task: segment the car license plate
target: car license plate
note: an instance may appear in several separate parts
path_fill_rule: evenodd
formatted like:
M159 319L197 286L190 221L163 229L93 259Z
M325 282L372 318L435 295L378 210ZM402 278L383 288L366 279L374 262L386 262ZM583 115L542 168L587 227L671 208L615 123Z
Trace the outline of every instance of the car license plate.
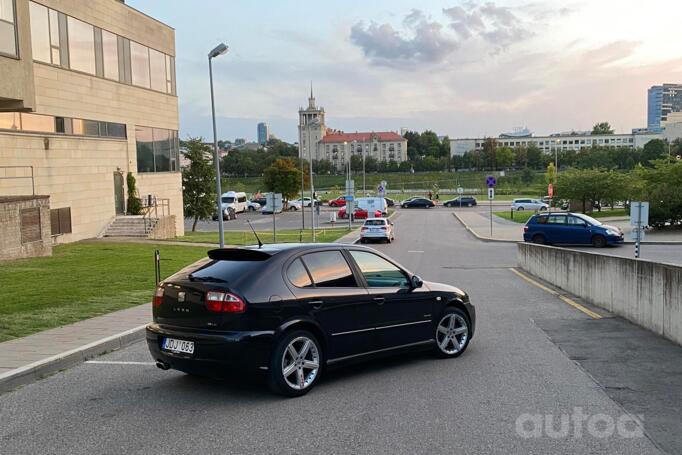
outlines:
M162 344L162 349L173 352L179 353L194 354L194 342L169 338L164 338Z

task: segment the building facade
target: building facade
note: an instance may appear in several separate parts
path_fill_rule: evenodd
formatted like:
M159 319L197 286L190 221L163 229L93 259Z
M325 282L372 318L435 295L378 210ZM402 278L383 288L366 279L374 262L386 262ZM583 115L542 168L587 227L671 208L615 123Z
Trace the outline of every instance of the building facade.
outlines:
M401 162L407 160L407 139L395 132L365 132L347 133L327 128L325 121L325 112L323 107L317 107L311 86L310 95L307 108L299 108L299 157L318 160L325 159L331 161L337 170L343 170L353 155L372 157L379 161L392 161Z
M573 150L578 151L582 148L595 146L604 147L617 147L640 148L653 139L664 139L663 134L650 133L638 134L625 134L593 135L588 132L580 133L564 133L547 136L534 136L529 133L525 136L515 135L500 135L496 140L497 146L514 147L534 145L547 154L556 150ZM451 156L461 156L468 152L482 150L485 142L486 138L474 138L470 139L450 139Z
M176 234L183 234L183 208L178 136L178 105L175 76L175 33L172 28L116 0L3 0L0 6L0 76L0 195L49 195L51 211L69 217L69 232L52 232L54 242L69 242L100 235L117 215L125 212L126 176L129 171L135 177L140 198L168 199L171 213L176 218Z
M672 113L678 113L682 112L682 84L664 84L662 85L653 86L648 89L648 119L647 126L650 131L660 133L670 121L669 116ZM680 121L677 118L676 122Z
M269 139L270 135L269 126L266 122L262 122L257 124L257 141L259 145L265 145Z

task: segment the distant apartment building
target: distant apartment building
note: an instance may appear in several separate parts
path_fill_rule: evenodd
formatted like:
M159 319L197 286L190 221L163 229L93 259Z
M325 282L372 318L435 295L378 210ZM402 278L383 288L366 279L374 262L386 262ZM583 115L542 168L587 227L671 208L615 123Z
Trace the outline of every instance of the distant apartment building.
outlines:
M325 123L325 112L323 107L317 107L311 86L310 95L307 108L299 108L299 156L318 160L325 159L330 160L338 171L344 169L351 157L355 155L374 158L379 161L390 161L401 162L407 160L407 139L395 132L362 132L348 133L328 128Z
M669 122L679 122L679 117L674 120L669 118L670 114L682 112L682 84L664 84L653 86L648 89L648 117L647 128L653 132L661 132Z
M0 0L0 195L48 195L51 213L54 242L68 242L98 236L118 214L126 211L126 173L135 175L140 198L168 199L171 214L175 216L175 232L180 236L184 231L178 133L178 104L175 75L175 32L172 28L117 0Z
M270 137L270 132L268 123L262 122L257 124L257 140L258 144L262 145L266 144Z
M548 153L557 150L573 150L578 151L582 148L595 146L604 147L618 147L637 148L642 147L652 139L663 139L664 135L650 132L639 134L625 134L593 135L589 132L574 132L560 133L547 136L534 136L526 129L524 133L508 133L502 134L495 139L498 146L514 147L534 145L544 152ZM463 138L450 140L451 156L461 156L468 152L482 150L485 142L486 138Z

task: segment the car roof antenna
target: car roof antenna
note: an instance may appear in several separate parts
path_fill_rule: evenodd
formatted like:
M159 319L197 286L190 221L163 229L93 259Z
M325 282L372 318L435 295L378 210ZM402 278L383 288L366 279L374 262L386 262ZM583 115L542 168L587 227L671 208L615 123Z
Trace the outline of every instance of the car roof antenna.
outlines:
M252 225L249 219L246 220L255 236L258 242L259 248L259 249L262 248L263 244L260 239L258 235Z

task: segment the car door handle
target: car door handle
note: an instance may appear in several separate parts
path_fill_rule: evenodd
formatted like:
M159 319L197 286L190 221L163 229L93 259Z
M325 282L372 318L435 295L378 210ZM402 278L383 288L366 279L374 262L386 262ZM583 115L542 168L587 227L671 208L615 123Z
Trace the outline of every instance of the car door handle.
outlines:
M379 305L381 305L385 302L385 298L383 297L373 297L375 298L371 299Z
M312 300L308 302L309 305L316 309L318 309L322 306L324 302L321 300Z

